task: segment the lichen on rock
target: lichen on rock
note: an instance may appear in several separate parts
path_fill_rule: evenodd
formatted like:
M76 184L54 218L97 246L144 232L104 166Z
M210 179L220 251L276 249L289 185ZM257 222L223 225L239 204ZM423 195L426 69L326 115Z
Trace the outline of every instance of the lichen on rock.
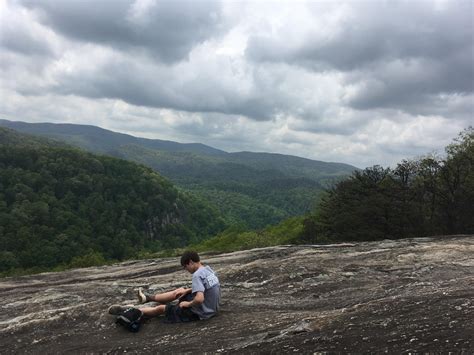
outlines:
M368 242L322 246L286 246L263 248L218 255L202 255L202 259L217 271L221 280L223 293L221 311L218 316L207 321L171 325L162 323L159 318L148 320L137 335L115 326L113 317L107 314L107 307L114 303L135 303L135 290L140 286L158 292L181 286L189 286L190 276L180 268L178 258L126 262L114 265L3 279L0 283L0 338L3 353L117 353L121 352L154 353L197 353L376 352L439 352L472 353L474 349L474 288L474 236L453 236L392 241Z

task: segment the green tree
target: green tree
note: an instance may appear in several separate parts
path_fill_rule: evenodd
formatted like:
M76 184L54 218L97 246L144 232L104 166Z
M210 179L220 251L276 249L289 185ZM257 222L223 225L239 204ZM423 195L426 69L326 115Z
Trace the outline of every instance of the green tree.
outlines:
M474 207L474 174L473 170L474 150L474 130L470 128L460 134L458 138L446 148L446 156L443 160L432 155L418 160L403 160L394 170L377 166L355 173L348 179L340 182L323 197L319 206L313 214L305 219L302 236L303 240L314 242L353 240L374 240L386 238L395 239L440 234L474 233L474 225L472 214Z

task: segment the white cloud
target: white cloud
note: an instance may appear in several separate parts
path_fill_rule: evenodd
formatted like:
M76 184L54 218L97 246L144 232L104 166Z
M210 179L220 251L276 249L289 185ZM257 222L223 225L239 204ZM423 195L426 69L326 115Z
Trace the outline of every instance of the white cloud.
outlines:
M402 159L441 149L460 131L473 122L473 47L472 2L467 0L424 2L395 1L391 2L267 1L244 2L190 1L160 2L151 0L123 1L41 1L1 1L1 37L0 116L12 120L66 122L98 125L109 129L151 138L203 143L230 151L242 150L276 152L323 160L347 162L361 167L374 164L391 165Z

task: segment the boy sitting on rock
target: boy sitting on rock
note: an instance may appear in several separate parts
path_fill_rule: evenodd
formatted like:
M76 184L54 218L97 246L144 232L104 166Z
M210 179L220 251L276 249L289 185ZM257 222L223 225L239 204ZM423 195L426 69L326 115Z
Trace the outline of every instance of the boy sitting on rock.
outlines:
M143 315L147 317L153 317L164 314L166 321L170 323L185 322L207 319L217 314L219 307L221 293L219 280L215 273L209 266L205 266L201 263L199 255L193 251L186 251L181 258L181 263L182 267L192 274L192 288L180 288L164 293L152 295L146 293L140 288L137 295L140 303L156 302L160 305L139 308ZM131 307L114 305L109 308L109 314L120 315ZM170 303L178 299L178 305Z

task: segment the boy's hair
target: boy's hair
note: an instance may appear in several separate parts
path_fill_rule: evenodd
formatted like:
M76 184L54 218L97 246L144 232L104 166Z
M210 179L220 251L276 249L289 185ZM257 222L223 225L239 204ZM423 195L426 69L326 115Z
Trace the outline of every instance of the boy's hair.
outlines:
M188 264L189 264L190 261L197 262L201 261L200 260L200 258L197 252L193 251L185 251L181 258L181 266L185 267L184 266Z

